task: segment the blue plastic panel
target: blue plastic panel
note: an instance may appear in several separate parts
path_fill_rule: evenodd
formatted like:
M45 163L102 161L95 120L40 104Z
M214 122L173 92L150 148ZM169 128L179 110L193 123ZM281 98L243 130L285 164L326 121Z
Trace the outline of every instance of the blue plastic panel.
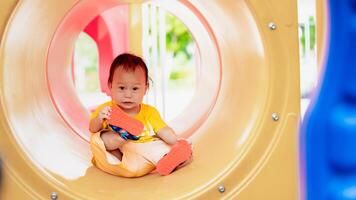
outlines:
M302 141L302 149L306 165L305 171L306 189L306 199L311 200L356 200L356 0L329 0L330 30L329 37L329 50L327 62L321 86L317 95L317 99L305 118L303 126Z

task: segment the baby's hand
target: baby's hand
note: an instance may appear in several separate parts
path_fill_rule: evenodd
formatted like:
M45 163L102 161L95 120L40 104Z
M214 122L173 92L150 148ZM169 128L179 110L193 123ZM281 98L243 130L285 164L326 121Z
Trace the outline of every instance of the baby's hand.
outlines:
M111 112L112 110L110 106L108 106L104 107L100 112L99 111L98 118L103 121L104 120L110 119Z
M184 138L178 138L177 141L180 140L184 140L188 142L188 144L192 146L192 141L189 140Z

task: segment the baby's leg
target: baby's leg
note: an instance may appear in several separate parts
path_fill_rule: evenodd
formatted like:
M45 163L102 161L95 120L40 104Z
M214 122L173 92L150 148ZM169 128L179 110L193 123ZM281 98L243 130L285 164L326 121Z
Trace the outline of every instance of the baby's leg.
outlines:
M121 161L122 161L122 157L123 155L121 151L122 150L117 149L116 150L110 151L110 153L120 160Z
M127 141L122 138L121 137L118 133L112 131L108 131L106 132L102 132L100 136L102 140L104 143L106 150L111 151L119 149L124 145Z
M159 160L166 154L170 151L171 147L167 144L161 140L155 140L157 141L153 141L142 143L128 143L128 144L124 146L124 150L128 148L132 151L134 148L134 150L137 154L142 155L145 159L149 161L153 164L156 165Z

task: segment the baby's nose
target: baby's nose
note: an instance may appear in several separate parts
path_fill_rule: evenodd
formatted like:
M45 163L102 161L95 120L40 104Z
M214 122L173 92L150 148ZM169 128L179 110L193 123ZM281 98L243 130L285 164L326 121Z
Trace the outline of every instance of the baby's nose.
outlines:
M125 97L131 97L132 93L129 91L125 91Z

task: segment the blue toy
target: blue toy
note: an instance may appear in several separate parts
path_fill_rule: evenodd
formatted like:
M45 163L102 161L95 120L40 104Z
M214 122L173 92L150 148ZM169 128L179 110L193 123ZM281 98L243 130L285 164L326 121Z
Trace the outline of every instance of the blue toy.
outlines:
M109 125L112 129L114 131L118 133L118 135L119 133L121 137L126 140L139 140L140 137L138 136L133 135L128 132L125 130L119 127L113 125Z
M306 163L305 173L306 181L306 199L311 200L347 200L356 199L356 0L329 0L330 26L330 33L329 54L321 86L317 95L317 100L312 108L311 112L307 114L306 119L303 125L304 132L302 136L302 148Z

